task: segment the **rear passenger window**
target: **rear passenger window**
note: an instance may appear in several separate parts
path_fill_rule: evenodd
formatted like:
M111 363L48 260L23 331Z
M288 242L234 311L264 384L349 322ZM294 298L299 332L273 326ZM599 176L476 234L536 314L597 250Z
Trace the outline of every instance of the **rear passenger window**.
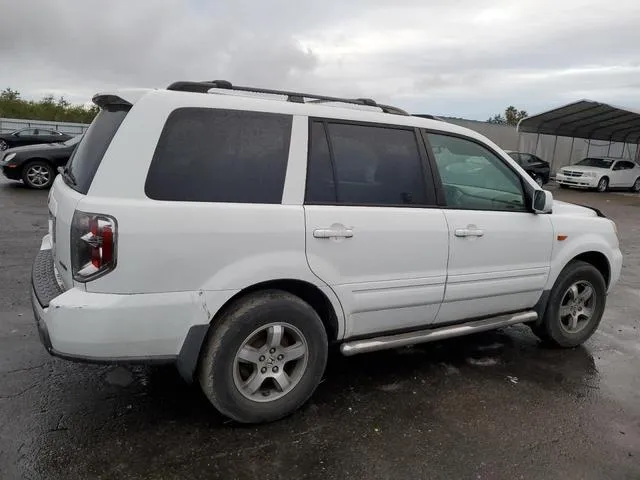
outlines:
M312 124L307 191L307 203L333 203L355 205L381 205L398 206L428 203L424 172L414 131L373 126L327 123L328 143L322 123Z
M259 203L272 204L281 202L288 156L292 120L291 116L267 113L199 108L183 108L175 111L169 116L158 143L146 180L145 191L148 197L158 200L239 203Z

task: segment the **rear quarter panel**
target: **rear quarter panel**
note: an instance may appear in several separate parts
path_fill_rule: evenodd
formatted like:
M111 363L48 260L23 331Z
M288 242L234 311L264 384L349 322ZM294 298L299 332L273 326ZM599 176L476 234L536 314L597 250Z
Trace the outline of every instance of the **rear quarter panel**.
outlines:
M305 254L305 223L303 201L306 172L306 143L308 126L306 117L294 116L290 149L282 204L249 204L159 201L148 198L144 191L147 174L159 137L169 114L176 108L188 106L203 106L198 99L211 100L206 95L184 96L191 101L168 102L155 100L152 92L138 101L126 117L107 150L89 191L77 207L81 211L109 214L117 219L117 264L114 271L87 284L87 291L99 293L140 294L179 292L202 292L205 309L212 317L224 302L243 289L257 284L274 280L299 280L313 284L325 293L334 306L342 333L342 310L334 292L311 272Z

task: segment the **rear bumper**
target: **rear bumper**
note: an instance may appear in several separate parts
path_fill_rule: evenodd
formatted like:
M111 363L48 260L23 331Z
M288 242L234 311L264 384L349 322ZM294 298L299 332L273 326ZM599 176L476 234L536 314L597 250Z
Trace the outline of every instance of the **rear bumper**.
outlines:
M598 181L597 177L571 177L563 175L559 173L555 176L556 183L569 186L585 188L593 188L597 187Z
M177 363L181 372L187 378L193 374L202 341L207 332L210 319L208 311L202 305L206 303L201 292L173 292L157 294L137 294L131 295L92 293L78 288L62 289L56 278L52 254L47 241L43 241L43 247L36 256L32 272L32 305L37 327L42 344L51 355L71 360L93 363L134 363L153 364ZM186 368L180 365L187 356L191 361Z

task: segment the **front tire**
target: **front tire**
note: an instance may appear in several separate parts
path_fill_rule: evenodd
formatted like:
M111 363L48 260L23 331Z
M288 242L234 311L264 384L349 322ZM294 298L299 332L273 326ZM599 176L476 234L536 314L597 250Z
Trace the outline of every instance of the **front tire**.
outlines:
M603 177L598 183L597 187L596 188L598 192L606 192L608 189L609 184L609 180L607 177Z
M22 179L25 185L34 189L45 189L50 188L53 183L55 176L55 172L52 166L47 161L40 160L30 162L24 166L22 174Z
M8 149L9 147L8 143L4 140L0 140L0 151L3 151Z
M199 379L203 391L212 404L223 414L241 423L260 423L274 421L292 413L308 400L320 382L327 362L328 344L325 328L316 311L300 298L284 291L270 290L249 295L234 303L211 328L200 358Z
M531 327L534 333L541 339L549 342L558 347L569 348L580 345L590 338L599 325L603 314L606 302L606 283L601 273L591 264L581 261L575 261L567 265L557 279L551 292L545 313L541 323Z

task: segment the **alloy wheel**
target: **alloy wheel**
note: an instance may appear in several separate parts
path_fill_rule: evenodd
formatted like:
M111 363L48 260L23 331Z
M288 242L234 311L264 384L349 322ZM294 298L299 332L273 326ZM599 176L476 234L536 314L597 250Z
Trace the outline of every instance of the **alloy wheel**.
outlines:
M46 167L42 165L34 165L29 167L28 168L26 174L28 180L33 186L38 187L42 187L48 184L50 180L51 176L50 170Z
M265 325L257 329L248 336L237 351L233 366L233 377L236 388L247 399L258 402L269 402L279 399L291 391L300 381L305 371L308 361L308 344L302 332L291 324L281 322Z
M564 331L571 334L575 334L583 330L589 324L594 313L597 301L594 288L590 282L584 280L580 280L572 284L567 290L562 298L559 309L560 325Z

